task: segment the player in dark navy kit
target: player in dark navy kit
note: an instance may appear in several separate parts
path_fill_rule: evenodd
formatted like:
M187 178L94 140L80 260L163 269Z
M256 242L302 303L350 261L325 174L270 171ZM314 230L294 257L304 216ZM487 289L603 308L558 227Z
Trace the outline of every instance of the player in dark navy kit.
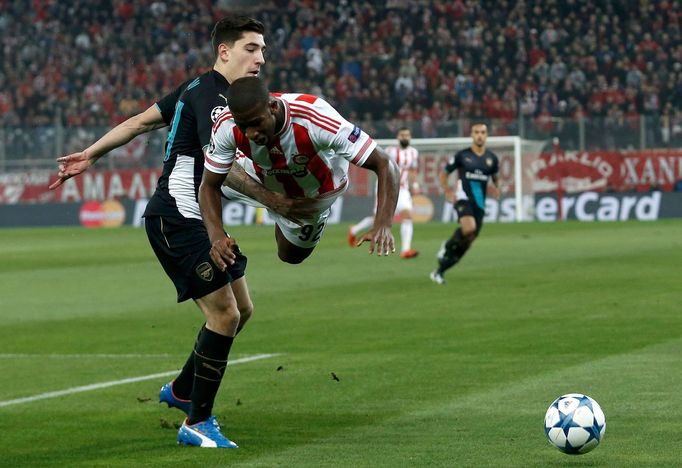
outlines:
M443 276L444 272L456 264L471 246L481 230L485 213L485 203L489 180L492 180L491 189L495 196L499 196L499 190L497 185L499 165L498 157L485 147L487 138L487 126L482 123L477 123L472 126L471 136L473 141L471 147L460 151L451 158L439 175L440 183L447 201L453 203L458 215L458 221L460 225L455 231L452 237L443 243L438 253L438 268L430 273L430 278L438 284L444 284L445 280ZM456 171L458 180L456 193L449 183L449 175Z
M146 230L151 245L165 271L176 286L178 302L193 298L207 320L200 332L193 350L178 377L161 388L160 400L185 412L187 416L178 433L178 443L208 447L234 448L235 444L223 436L212 414L213 403L224 373L233 339L251 315L253 308L244 276L246 260L229 236L222 240L229 254L227 271L216 267L209 254L212 246L201 218L197 197L204 166L204 150L210 142L212 124L223 109L229 83L243 76L256 76L264 62L264 28L262 23L244 16L232 15L217 22L211 36L216 60L212 70L185 83L145 111L129 119L113 129L84 151L59 158L59 179L50 186L55 189L68 178L80 174L111 150L127 143L142 133L169 126L162 173L155 192L144 213ZM268 191L245 174L237 172L232 181L233 185L282 215L297 219L297 203L279 194Z

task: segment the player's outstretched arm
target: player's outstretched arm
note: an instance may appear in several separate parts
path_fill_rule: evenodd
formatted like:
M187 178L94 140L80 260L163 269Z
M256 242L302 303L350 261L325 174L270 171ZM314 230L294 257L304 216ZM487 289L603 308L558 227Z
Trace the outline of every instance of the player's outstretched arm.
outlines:
M288 198L286 195L271 191L248 175L244 169L238 164L234 164L227 176L223 184L261 203L275 212L300 225L306 224L301 220L313 218L319 213L319 208L316 207L316 200L312 199L296 199Z
M223 271L230 265L234 264L235 255L232 251L234 242L225 232L223 228L222 219L221 187L226 177L226 174L218 174L205 169L203 174L198 196L201 213L212 246L210 252L211 257L215 264Z
M145 111L128 119L109 131L92 145L83 151L58 158L58 179L50 185L48 189L55 189L68 179L85 171L100 158L112 150L126 144L137 136L166 126L158 107L153 105Z
M372 229L361 237L356 245L359 246L367 240L369 244L369 254L376 252L380 256L395 252L395 242L391 231L392 221L396 207L399 188L399 169L395 162L380 148L376 147L362 166L376 173L378 181L377 200L377 210Z

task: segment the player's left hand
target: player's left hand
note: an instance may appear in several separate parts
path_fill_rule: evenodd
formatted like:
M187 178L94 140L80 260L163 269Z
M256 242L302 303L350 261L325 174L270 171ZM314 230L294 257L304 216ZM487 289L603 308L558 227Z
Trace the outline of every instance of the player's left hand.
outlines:
M387 256L390 254L395 252L395 242L390 227L386 226L380 226L373 228L361 237L356 244L357 247L361 246L364 242L369 242L369 253L370 255L376 252L378 256Z
M234 264L236 257L233 249L237 242L231 237L226 236L213 242L210 251L211 258L221 271L225 271L230 266Z

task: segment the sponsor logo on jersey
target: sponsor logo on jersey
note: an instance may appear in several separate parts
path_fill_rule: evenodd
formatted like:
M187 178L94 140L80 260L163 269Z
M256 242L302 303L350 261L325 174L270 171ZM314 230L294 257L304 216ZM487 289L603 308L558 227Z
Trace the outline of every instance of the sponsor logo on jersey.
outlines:
M267 176L286 175L290 175L296 177L303 177L308 174L308 172L305 166L300 167L284 168L268 169L263 171Z
M488 179L488 175L484 174L482 174L478 169L474 172L468 172L470 171L465 172L465 178L470 179L482 181L487 181Z
M301 154L295 154L292 159L297 165L304 165L308 163L310 159L307 155Z
M296 177L303 177L307 175L308 171L306 166L310 159L308 155L298 153L292 156L286 168L279 168L267 169L263 171L267 176L286 175L290 175Z
M211 119L214 124L217 120L220 114L224 111L225 107L226 106L217 106L212 109L211 114Z
M348 136L348 140L354 143L357 141L361 134L361 130L358 126L354 126L353 130L352 131Z
M208 262L204 262L196 267L195 271L198 276L204 281L209 282L213 279L213 268Z

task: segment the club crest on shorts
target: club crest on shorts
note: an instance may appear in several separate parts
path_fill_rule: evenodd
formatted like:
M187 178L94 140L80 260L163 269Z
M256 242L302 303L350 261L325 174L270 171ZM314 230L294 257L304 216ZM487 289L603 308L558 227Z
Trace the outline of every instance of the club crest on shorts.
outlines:
M204 281L209 282L213 279L213 269L209 262L204 262L196 267L195 271L198 276Z

